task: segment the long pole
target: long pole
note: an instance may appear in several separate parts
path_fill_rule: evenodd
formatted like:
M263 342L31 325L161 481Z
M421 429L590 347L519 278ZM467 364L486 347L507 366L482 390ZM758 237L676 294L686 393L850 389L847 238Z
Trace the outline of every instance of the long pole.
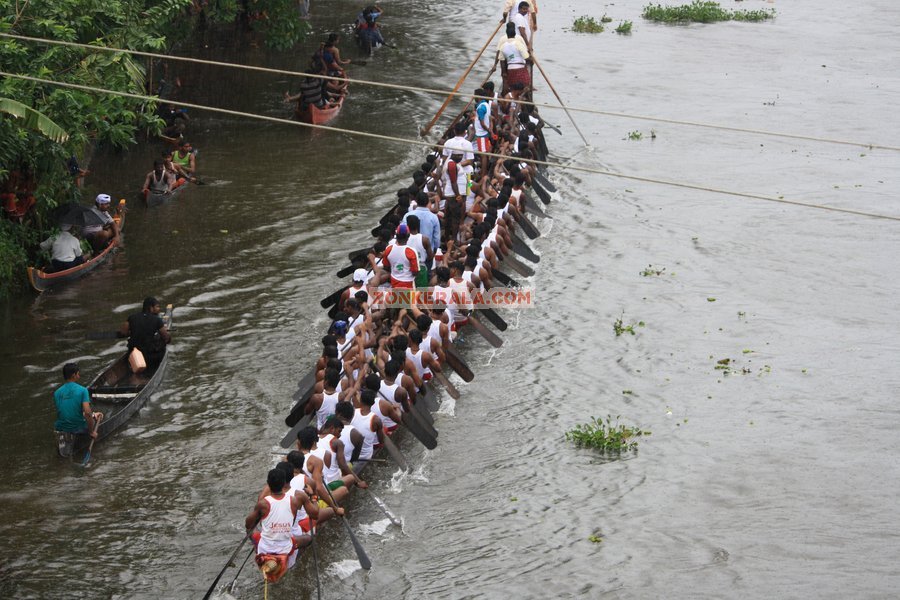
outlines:
M447 97L438 111L427 126L419 132L422 137L426 136L449 104L453 97L462 85L469 74L501 28L506 23L502 19L470 65L465 71L457 83L453 90Z
M541 74L554 94L582 139L586 147L590 147L589 143L576 124L574 119L568 109L563 102L538 61L533 54L531 58L533 62L538 68Z

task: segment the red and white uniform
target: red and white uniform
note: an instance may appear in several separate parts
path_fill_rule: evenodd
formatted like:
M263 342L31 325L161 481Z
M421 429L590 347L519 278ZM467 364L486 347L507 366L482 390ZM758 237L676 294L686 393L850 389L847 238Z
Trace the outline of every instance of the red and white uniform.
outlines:
M390 268L391 278L391 285L395 288L413 288L416 274L420 268L416 250L406 245L402 245L392 244L386 248L383 257L386 268Z
M295 513L292 509L291 502L293 494L285 494L281 499L276 499L272 496L267 496L263 499L269 503L269 510L267 516L262 520L260 537L257 549L257 554L281 554L286 555L292 552L294 548L291 533L295 520Z

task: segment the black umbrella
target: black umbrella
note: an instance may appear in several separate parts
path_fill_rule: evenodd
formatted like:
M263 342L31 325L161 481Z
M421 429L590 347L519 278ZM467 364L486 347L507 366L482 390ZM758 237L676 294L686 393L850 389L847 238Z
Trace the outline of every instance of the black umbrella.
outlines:
M104 219L89 207L76 204L72 204L67 206L59 220L60 225L67 224L82 227L94 225L104 225Z

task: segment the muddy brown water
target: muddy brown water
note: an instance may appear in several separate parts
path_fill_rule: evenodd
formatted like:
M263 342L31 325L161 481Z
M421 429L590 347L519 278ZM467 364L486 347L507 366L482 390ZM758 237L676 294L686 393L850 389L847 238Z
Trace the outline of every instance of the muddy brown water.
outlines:
M436 418L440 446L429 453L407 437L400 444L415 470L404 476L381 464L368 475L373 489L403 520L403 530L392 527L365 493L353 502L350 521L376 566L363 573L343 532L330 526L321 539L320 565L325 598L892 597L900 586L896 498L900 491L898 390L898 223L559 170L549 173L558 188L533 247L543 256L533 279L538 307L504 315L512 324L496 352L474 334L464 335L463 352L477 376ZM242 536L242 522L271 462L297 380L305 374L327 320L317 301L340 285L334 276L347 251L366 244L366 233L423 158L419 148L195 112L190 137L209 185L191 187L172 202L148 209L132 199L158 148L154 144L96 158L87 190L130 198L125 251L76 285L6 302L0 323L3 426L0 474L0 596L11 598L200 598ZM814 4L741 2L735 8L777 8L776 21L672 27L642 22L638 1L600 5L579 0L542 6L537 46L542 63L566 102L578 106L896 145L900 7L883 0L859 6L827 0ZM899 216L897 152L575 114L593 147L586 151L563 112L543 111L565 134L547 133L553 155L577 165ZM98 446L86 472L55 459L49 430L54 417L50 398L63 362L77 359L86 375L96 374L123 350L121 344L83 340L84 332L112 329L150 293L177 305L172 362L160 391L126 429ZM451 86L492 29L497 6L399 2L385 5L384 27L398 50L385 49L353 71L357 77L443 88ZM438 97L356 86L336 125L411 138L439 107ZM193 101L287 117L281 98L288 78L179 67ZM566 429L607 413L652 432L635 453L610 461L564 441ZM310 48L283 55L211 37L195 55L297 69ZM576 35L566 29L577 15L605 13L635 22L633 35ZM313 562L306 561L269 592L272 598L315 598ZM312 7L317 35L350 21L359 7L344 1ZM260 577L245 569L233 595L261 598ZM616 338L612 325L619 317L636 331ZM540 81L539 99L552 102L549 86ZM345 39L344 56L359 58ZM729 373L714 367L730 357ZM662 275L640 275L650 265Z

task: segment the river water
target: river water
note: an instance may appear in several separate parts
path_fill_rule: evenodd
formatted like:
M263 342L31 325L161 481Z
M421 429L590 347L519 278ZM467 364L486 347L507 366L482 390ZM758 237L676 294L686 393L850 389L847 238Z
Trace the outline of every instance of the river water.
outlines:
M549 173L559 189L533 246L543 256L532 279L538 307L506 316L505 346L495 351L473 333L464 336L463 353L477 374L438 414L439 447L428 452L407 436L400 445L415 469L405 476L382 464L368 474L374 491L404 522L393 528L364 492L352 503L350 520L375 567L363 573L341 529L329 525L321 540L320 563L325 598L892 597L900 587L896 498L900 494L897 338L899 223L575 172ZM419 148L195 112L190 137L209 185L191 187L169 204L151 208L131 201L124 251L94 274L67 288L12 300L2 307L0 479L0 597L9 598L200 598L243 535L242 524L271 462L296 383L307 371L327 321L317 302L340 284L333 276L423 158ZM892 2L736 3L735 8L777 8L773 23L672 27L644 23L639 1L605 5L575 0L542 7L537 47L542 64L566 102L575 106L896 145L900 8ZM586 150L563 112L543 112L565 135L546 134L555 158L577 165L899 217L897 152L578 114L574 116L593 147ZM78 360L86 377L101 371L123 346L84 339L84 332L112 329L150 293L176 305L173 356L162 389L124 431L98 445L87 471L55 459L49 428L54 417L50 397L63 362ZM355 77L442 88L451 86L492 29L497 6L399 2L384 4L386 31L396 45L351 71ZM412 137L439 107L440 97L357 86L335 126ZM289 113L279 99L289 79L179 67L190 100L283 117ZM633 454L605 458L564 441L565 430L607 413L652 432ZM132 197L159 147L96 157L87 191ZM196 56L300 69L313 45L288 56L211 37ZM603 14L635 22L633 35L578 35L566 30L576 16ZM307 560L269 592L272 598L315 598L313 562ZM313 6L313 28L321 34L351 20L359 6L340 1ZM234 597L262 598L261 580L248 568L239 577ZM552 102L549 86L539 80L539 100ZM617 318L636 333L613 334ZM358 57L347 40L344 55Z

